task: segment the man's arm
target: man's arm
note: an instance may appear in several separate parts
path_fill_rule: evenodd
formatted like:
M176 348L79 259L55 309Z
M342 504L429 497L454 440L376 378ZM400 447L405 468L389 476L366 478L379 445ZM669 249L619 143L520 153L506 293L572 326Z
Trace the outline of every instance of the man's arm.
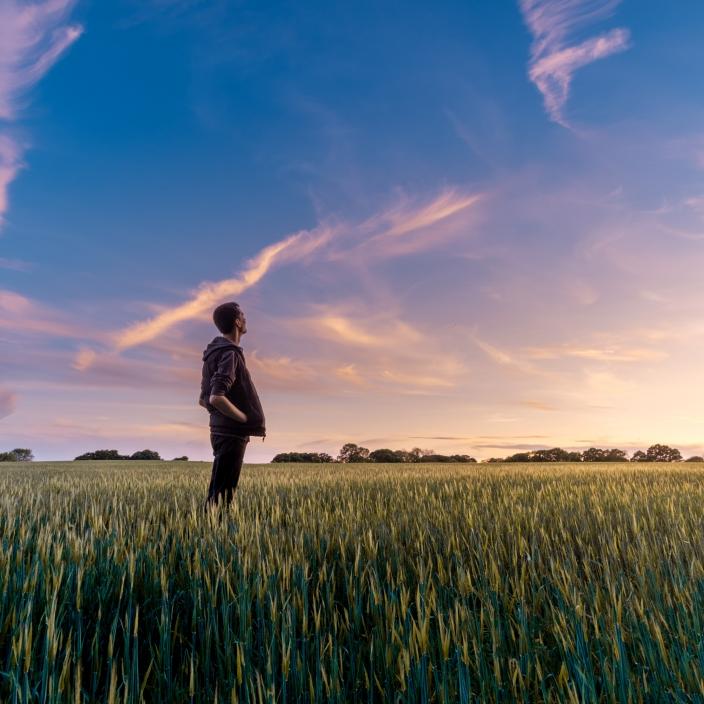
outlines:
M225 395L219 395L211 394L209 398L209 403L226 416L243 423L247 422L248 419L245 413L244 413L233 404L231 402Z
M199 402L199 405L207 409L207 405L201 396L200 398L199 396L198 404Z

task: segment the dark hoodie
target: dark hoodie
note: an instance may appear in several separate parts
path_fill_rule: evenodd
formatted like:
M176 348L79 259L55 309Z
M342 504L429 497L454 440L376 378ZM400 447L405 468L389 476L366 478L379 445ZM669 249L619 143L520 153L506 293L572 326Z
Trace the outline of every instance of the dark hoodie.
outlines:
M203 363L200 399L204 401L210 414L210 432L217 435L242 436L266 436L265 420L260 400L246 366L242 348L223 336L218 336L211 341L203 352ZM247 415L248 421L243 423L223 414L208 402L210 394L223 395Z

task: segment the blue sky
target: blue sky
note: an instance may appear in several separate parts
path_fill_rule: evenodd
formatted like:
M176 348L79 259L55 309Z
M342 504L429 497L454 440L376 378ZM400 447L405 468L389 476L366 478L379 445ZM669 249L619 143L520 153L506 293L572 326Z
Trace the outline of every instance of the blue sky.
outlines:
M512 448L614 446L632 450L665 441L693 454L704 450L696 392L704 323L699 285L704 243L704 137L700 83L704 6L688 1L671 8L649 0L526 0L498 3L372 3L92 2L7 0L0 8L0 433L6 446L31 446L39 459L66 459L99 446L130 452L148 446L164 454L210 458L206 414L196 405L202 349L216 333L209 312L222 300L238 300L247 311L250 331L242 342L266 409L270 435L248 451L248 460L266 461L278 450L316 449L334 452L348 439L372 447L424 446L482 457L508 454Z

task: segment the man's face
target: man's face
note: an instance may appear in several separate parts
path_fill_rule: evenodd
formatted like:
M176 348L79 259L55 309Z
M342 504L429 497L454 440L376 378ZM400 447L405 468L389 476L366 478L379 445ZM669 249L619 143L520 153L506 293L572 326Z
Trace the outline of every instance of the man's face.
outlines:
M240 328L240 335L245 334L247 331L246 322L246 318L243 311L240 311L237 321L236 325Z

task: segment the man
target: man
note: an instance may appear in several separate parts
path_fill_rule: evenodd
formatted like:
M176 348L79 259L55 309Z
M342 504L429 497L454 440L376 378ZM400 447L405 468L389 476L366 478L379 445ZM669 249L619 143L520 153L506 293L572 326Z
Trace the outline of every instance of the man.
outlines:
M260 400L246 366L243 351L239 344L241 336L247 332L246 317L236 302L229 302L216 307L213 313L213 320L221 335L214 338L203 352L202 382L199 403L210 412L210 436L214 457L211 479L204 508L218 505L222 499L226 506L230 505L238 482L247 443L251 435L265 437L266 433L264 416Z

